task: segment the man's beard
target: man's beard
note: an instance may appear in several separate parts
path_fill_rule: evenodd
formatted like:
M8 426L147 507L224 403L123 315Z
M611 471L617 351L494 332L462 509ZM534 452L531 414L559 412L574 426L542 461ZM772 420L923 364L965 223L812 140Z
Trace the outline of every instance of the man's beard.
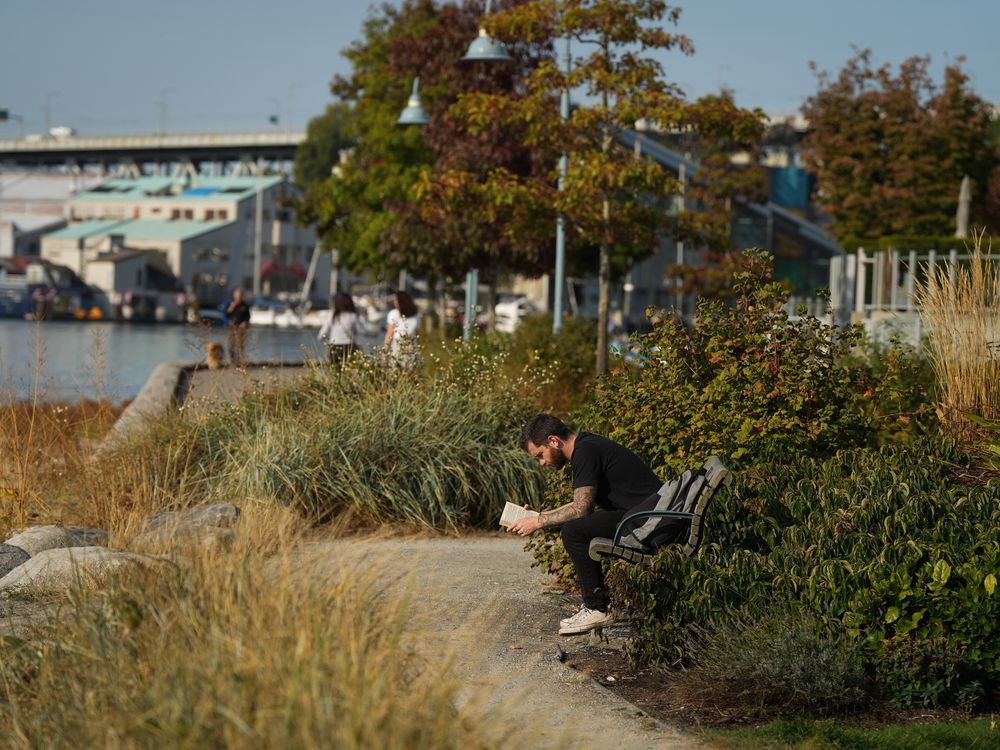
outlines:
M553 454L551 459L553 468L558 469L562 469L566 465L567 461L566 457L560 452L557 452Z

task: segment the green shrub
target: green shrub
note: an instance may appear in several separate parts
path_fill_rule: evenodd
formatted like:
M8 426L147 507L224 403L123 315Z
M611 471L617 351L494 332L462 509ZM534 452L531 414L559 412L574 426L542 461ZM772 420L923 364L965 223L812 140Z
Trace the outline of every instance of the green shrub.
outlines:
M610 578L611 589L639 620L633 656L643 661L671 663L684 655L683 637L691 625L729 621L737 612L756 619L776 606L795 607L859 642L867 668L876 676L880 696L901 705L937 706L966 701L1000 684L1000 595L995 592L1000 565L1000 485L965 486L954 483L949 464L955 458L927 440L917 440L914 445L845 450L828 459L807 459L790 468L760 467L737 474L733 489L719 494L707 514L708 540L694 558L684 558L677 549L664 549L651 566L615 565ZM901 676L901 653L925 643L939 661Z
M838 329L808 315L792 320L780 308L787 298L782 286L771 281L769 255L749 250L750 268L736 275L734 305L708 300L700 302L692 327L672 317L652 315L653 331L632 341L631 351L644 365L638 368L621 363L593 388L591 399L576 421L629 446L662 477L672 477L715 453L735 469L770 462L784 462L796 455L828 455L840 447L867 444L873 440L869 417L861 404L866 389L858 387L861 374L844 359L861 337L860 328Z
M745 716L761 717L771 715L779 708L782 714L805 713L828 715L857 709L870 702L859 644L840 629L831 628L819 620L780 605L755 617L738 616L716 625L690 627L684 639L684 648L691 667L676 672L671 680L674 698L689 706L724 706Z
M862 396L860 404L877 433L880 444L889 441L906 442L916 435L934 433L939 427L935 406L937 384L933 363L922 350L917 350L911 345L894 338L882 345L866 339L848 358L849 366L858 376L857 386Z
M544 572L552 576L557 585L567 590L574 590L579 585L574 568L561 540L559 529L550 529L535 534L526 540L525 549L535 558L532 567L538 567ZM560 471L544 470L545 482L545 489L539 510L547 510L556 508L571 502L573 493L571 477L568 467Z

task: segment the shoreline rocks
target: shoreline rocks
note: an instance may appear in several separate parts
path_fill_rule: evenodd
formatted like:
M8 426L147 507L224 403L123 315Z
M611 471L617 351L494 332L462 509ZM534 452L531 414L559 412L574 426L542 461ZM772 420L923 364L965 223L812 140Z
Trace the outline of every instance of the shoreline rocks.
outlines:
M18 566L0 579L0 592L15 593L27 588L68 590L81 578L95 580L126 567L162 562L154 557L94 546L90 547L67 547L44 550Z

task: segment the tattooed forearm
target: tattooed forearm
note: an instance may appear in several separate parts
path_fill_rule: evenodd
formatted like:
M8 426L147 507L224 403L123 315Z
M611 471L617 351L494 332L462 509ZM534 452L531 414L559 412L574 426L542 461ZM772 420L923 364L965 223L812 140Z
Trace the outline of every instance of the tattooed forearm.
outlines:
M542 529L561 525L570 520L584 517L592 511L596 496L596 487L590 486L575 488L571 502L559 508L541 513L538 520Z

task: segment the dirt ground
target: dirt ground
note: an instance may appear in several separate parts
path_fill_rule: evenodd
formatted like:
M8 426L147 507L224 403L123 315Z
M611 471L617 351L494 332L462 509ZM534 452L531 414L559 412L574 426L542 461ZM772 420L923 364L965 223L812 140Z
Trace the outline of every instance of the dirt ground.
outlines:
M697 739L655 720L618 695L597 685L584 673L568 666L587 641L587 636L557 636L558 622L576 609L556 592L546 593L521 540L498 534L456 538L339 539L311 544L306 553L312 563L324 566L381 565L387 580L410 596L414 626L427 634L425 649L439 657L442 651L451 655L454 672L466 687L460 700L473 702L485 711L501 711L510 722L536 727L529 747L616 748L658 748L668 750L706 747ZM560 660L557 645L567 654L566 663Z

